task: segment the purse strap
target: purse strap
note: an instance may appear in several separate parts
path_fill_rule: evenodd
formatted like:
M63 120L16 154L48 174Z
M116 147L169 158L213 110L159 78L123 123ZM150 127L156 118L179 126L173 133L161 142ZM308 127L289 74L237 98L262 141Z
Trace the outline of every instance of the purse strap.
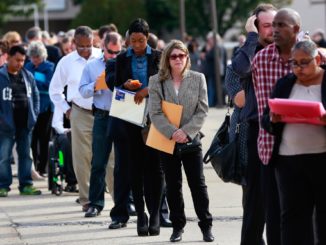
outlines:
M163 81L160 81L161 85L162 92L163 100L165 100L165 94L164 90Z

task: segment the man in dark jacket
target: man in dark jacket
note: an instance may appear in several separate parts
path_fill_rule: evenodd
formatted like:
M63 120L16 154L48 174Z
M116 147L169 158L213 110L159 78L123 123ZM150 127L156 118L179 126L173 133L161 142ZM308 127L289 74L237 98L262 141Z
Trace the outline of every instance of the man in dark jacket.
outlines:
M40 195L41 191L36 189L33 186L31 174L32 159L30 154L31 140L31 133L39 112L39 93L37 89L35 81L31 73L24 69L23 67L26 56L26 50L21 46L13 46L9 51L7 64L0 69L0 89L1 93L0 102L0 197L7 197L12 181L12 174L10 162L13 146L16 142L19 162L18 163L19 189L21 195Z

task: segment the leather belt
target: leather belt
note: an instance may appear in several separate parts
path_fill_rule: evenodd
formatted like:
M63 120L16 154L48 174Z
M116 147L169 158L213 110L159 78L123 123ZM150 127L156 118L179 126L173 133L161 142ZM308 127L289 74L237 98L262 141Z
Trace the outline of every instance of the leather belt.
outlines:
M95 114L105 115L103 116L108 116L110 112L106 110L104 110L97 108L93 105L93 110L94 114L97 113Z
M92 110L86 109L82 107L81 107L75 103L73 101L72 104L73 105L79 109L88 113L91 113L92 115Z

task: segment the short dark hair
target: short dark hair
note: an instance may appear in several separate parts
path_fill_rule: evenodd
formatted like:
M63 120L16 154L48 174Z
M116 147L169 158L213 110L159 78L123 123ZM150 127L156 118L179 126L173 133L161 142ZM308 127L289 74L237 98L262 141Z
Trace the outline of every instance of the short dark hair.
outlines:
M104 42L105 48L111 41L111 43L116 44L120 43L121 45L122 41L122 38L120 34L116 32L109 32L105 37Z
M155 34L151 33L149 33L148 42L148 44L151 48L156 49L157 49L158 39L158 38Z
M144 19L138 18L131 22L131 23L128 30L129 30L129 36L133 33L143 33L147 38L149 34L149 26L147 22Z
M25 56L26 56L26 50L23 45L14 45L16 46L12 46L9 50L8 54L9 56L13 56L17 53L19 53Z
M80 26L76 28L74 35L75 39L77 36L81 36L91 38L93 37L93 32L91 28L87 26Z
M9 49L9 42L8 41L0 40L0 49L2 52L3 53L8 53Z
M101 26L98 31L98 34L101 40L102 38L103 40L105 33L114 32L118 32L118 30L115 24L111 23L110 24Z
M27 30L25 36L27 40L31 40L37 38L41 38L42 36L42 32L40 28L35 26L36 27L32 27Z
M276 11L277 11L277 9L274 5L265 3L261 3L263 4L260 4L254 9L253 14L254 15L257 17L258 17L258 16L261 12ZM259 19L257 18L256 21L258 27L258 25Z

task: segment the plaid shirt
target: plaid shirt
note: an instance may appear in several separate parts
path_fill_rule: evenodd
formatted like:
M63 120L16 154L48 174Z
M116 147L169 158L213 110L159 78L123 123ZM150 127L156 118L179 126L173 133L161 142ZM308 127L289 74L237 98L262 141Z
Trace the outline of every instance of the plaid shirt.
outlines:
M252 66L254 87L258 105L259 128L258 143L258 152L260 158L264 164L268 164L271 158L274 144L274 136L270 134L261 127L261 121L264 109L267 106L268 100L275 85L278 80L291 72L292 72L291 67L289 61L285 61L280 57L279 52L275 44L270 44L269 46L257 53L253 60Z

